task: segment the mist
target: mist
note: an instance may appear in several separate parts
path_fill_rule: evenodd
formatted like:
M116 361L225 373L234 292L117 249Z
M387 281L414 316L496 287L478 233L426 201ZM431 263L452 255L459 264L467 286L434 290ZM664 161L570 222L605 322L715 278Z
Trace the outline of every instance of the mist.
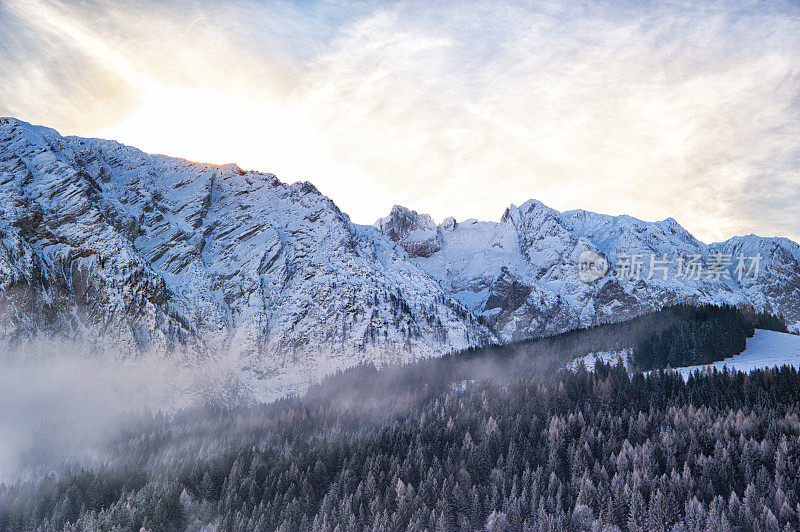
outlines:
M106 447L128 430L136 417L146 413L160 413L167 415L191 406L245 404L252 400L237 378L233 357L215 357L193 360L180 359L146 354L135 358L123 358L113 353L88 353L74 345L56 343L37 347L36 351L47 355L25 356L31 346L6 354L0 361L0 483L59 471L66 465L77 467L98 466L107 461Z
M88 352L79 345L60 342L24 346L0 358L0 482L38 478L45 474L62 472L66 468L98 467L117 459L110 448L141 430L135 426L143 417L161 413L168 418L179 412L203 416L202 407L224 408L276 401L274 385L288 393L278 382L242 380L237 353L206 357L167 357L151 354L127 358L111 352ZM492 346L441 358L433 358L406 365L364 366L345 370L294 390L303 394L296 398L302 402L322 402L330 419L347 419L338 429L352 431L366 430L410 411L454 383L479 382L504 386L520 378L558 370L577 357L598 350L612 350L632 347L640 335L653 330L653 323L628 323L621 338L615 326L540 339L509 346ZM244 416L235 429L243 433L264 429L265 418ZM197 435L199 453L203 438ZM216 439L220 434L205 434Z
M240 380L240 361L236 353L211 357L165 357L148 354L127 359L108 352L88 354L75 345L55 344L34 350L52 355L34 356L24 350L7 355L0 364L0 482L35 479L52 472L58 474L67 469L95 468L112 463L119 466L122 447L154 430L164 429L152 416L162 414L169 424L177 414L190 429L147 449L149 454L126 459L145 460L151 467L181 452L212 459L248 441L255 445L281 445L299 435L328 440L363 433L411 415L429 401L460 391L473 384L499 389L507 388L522 380L557 374L578 357L602 351L615 352L634 347L645 337L673 326L681 320L670 313L660 312L621 322L508 345L490 346L404 364L378 366L364 364L342 370L291 392L268 380ZM280 395L264 395L276 386L285 391Z

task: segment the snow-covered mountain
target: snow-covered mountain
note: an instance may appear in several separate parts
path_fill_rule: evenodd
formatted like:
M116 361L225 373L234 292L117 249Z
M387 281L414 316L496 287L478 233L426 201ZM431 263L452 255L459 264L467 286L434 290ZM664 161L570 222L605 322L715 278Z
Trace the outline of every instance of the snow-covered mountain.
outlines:
M325 374L367 360L381 363L437 354L496 341L510 341L618 319L676 301L744 303L783 314L800 327L800 246L788 240L741 237L707 247L672 220L654 223L577 211L561 213L532 200L509 208L498 223L448 219L438 225L429 217L398 206L373 226L358 226L309 183L282 184L274 175L144 153L112 141L62 136L52 130L9 118L0 118L0 347L49 338L69 339L96 350L132 354L146 351L187 357L235 353L243 375L267 383L272 395L296 389ZM671 265L670 278L616 279L623 254L674 256L757 253L764 257L757 279L674 279L678 267ZM582 282L578 268L584 254L607 258L611 272L595 282Z
M559 212L533 200L508 208L499 222L455 221L450 217L437 227L429 217L396 205L388 216L374 225L404 248L415 263L436 279L442 287L478 316L483 317L501 341L512 341L615 320L673 303L686 302L746 305L783 315L794 329L800 328L800 246L788 239L748 236L708 245L697 240L673 219L650 223L627 216L610 216L581 211ZM579 262L585 253L605 258L611 267L606 275L592 282L584 282L579 275ZM640 275L634 275L632 264L640 263ZM693 260L701 266L691 271L687 265ZM741 256L745 270L737 271ZM758 254L757 270L751 269Z
M252 376L269 380L277 390L287 390L365 359L383 363L436 354L494 341L492 333L390 240L370 226L357 226L310 183L282 184L274 175L243 171L234 165L218 166L153 155L109 141L69 137L13 119L3 118L0 122L0 338L4 345L42 336L76 338L90 347L125 352L147 351L198 354L231 350L241 356L241 367Z

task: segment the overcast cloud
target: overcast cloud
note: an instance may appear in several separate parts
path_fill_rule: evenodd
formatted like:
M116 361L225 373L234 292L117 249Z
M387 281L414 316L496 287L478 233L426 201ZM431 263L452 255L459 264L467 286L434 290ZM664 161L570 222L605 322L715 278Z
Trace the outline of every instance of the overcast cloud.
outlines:
M276 172L283 181L311 180L357 222L370 223L397 202L442 217L498 219L507 205L535 198L561 210L578 208L655 220L672 216L706 242L746 233L800 237L800 5L788 2L432 2L194 2L166 5L159 3L65 3L12 0L0 4L0 113L55 127L65 134L110 137L155 152Z

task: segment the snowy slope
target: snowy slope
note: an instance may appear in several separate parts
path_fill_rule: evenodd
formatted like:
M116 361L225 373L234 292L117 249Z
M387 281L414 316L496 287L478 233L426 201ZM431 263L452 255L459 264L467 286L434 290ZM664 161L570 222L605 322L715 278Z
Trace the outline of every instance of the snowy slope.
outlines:
M764 330L756 330L754 336L747 340L747 347L742 353L713 364L678 368L673 369L687 378L693 372L707 368L715 368L720 371L725 367L736 370L746 372L756 369L770 368L778 366L788 365L800 369L800 336L772 331Z

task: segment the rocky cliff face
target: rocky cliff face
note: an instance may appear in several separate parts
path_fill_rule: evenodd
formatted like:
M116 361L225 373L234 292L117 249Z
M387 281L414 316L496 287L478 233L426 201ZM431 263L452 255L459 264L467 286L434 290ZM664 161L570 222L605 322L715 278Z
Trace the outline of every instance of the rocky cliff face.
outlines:
M429 215L421 214L399 206L394 206L389 216L377 221L374 225L378 230L400 245L412 258L421 257L427 258L441 250L437 233L438 228Z
M215 166L150 154L110 141L61 136L53 130L6 118L0 120L0 347L53 338L76 341L88 349L125 355L149 352L186 357L205 357L234 352L241 375L270 397L298 389L324 375L362 361L395 362L498 341L511 341L619 319L676 301L746 304L785 315L795 328L800 327L800 246L788 240L747 236L708 246L696 240L673 220L652 223L579 211L561 213L533 200L508 209L499 222L445 220L438 227L430 217L398 206L373 226L357 226L310 183L283 184L272 174L244 171L234 165ZM705 266L714 254L763 256L758 278L737 280L732 263L723 279L679 278L675 263L665 273L633 280L619 275L624 255L702 257ZM580 279L579 264L586 253L609 261L609 273L590 283Z

